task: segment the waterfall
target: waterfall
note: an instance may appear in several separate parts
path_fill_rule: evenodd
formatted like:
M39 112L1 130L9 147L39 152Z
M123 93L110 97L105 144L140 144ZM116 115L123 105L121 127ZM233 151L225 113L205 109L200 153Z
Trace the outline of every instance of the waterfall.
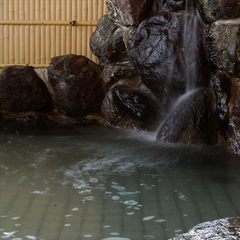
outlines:
M185 93L173 101L169 110L168 115L160 125L155 133L158 133L161 128L173 113L180 103L196 92L196 83L198 79L198 66L197 62L198 56L198 40L197 36L198 32L198 18L196 8L196 0L186 0L183 27L183 35L182 33L183 43L182 50L185 67ZM175 61L171 66L173 70L175 66ZM171 73L168 78L172 77ZM172 81L169 78L168 81Z
M197 77L197 45L197 34L198 24L196 11L195 2L194 0L186 0L185 14L184 19L184 23L183 44L183 53L185 61L186 72L186 76L185 92L191 91L191 90L195 89L196 85Z

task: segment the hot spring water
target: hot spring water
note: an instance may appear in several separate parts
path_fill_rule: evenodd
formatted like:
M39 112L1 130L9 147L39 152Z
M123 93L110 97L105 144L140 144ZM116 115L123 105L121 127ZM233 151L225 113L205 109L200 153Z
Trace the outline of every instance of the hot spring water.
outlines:
M196 146L182 146L170 144L161 144L140 133L93 126L89 127L58 125L27 126L27 130L17 125L6 124L1 126L0 151L1 190L0 207L0 238L4 239L73 240L85 239L132 240L168 239L187 231L192 227L200 222L222 218L239 216L240 212L239 198L240 194L240 186L239 159L225 152L225 146L204 147Z
M85 239L98 240L148 240L153 239L166 240L188 231L192 227L202 222L229 217L236 217L240 215L240 165L237 157L227 153L224 146L214 146L208 147L175 145L159 143L153 139L153 135L134 131L126 131L93 126L75 126L52 124L38 124L30 123L30 125L2 122L0 126L1 133L0 140L0 238L20 240L28 239L35 240L81 240ZM195 14L191 19L186 13L186 18L184 30L184 53L186 57L186 68L189 70L186 77L186 93L195 88L196 72L196 55L191 54L196 50L196 29L197 19ZM189 13L193 8L187 8Z

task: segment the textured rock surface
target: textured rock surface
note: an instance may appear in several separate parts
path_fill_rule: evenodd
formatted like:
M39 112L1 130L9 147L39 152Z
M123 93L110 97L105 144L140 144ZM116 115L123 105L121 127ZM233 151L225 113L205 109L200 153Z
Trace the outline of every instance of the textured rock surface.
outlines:
M203 18L209 22L213 22L217 20L223 19L227 19L240 18L240 7L239 0L210 0L212 1L206 0L198 0L198 8L200 13Z
M168 142L176 143L193 144L212 144L218 142L218 133L216 128L218 124L212 120L213 115L210 103L211 101L210 97L207 91L203 89L197 89L187 94L186 96L184 95L176 105L172 112L162 125L158 133L157 139L161 141Z
M185 39L185 44L183 39L184 27L184 23L185 17L181 14L173 14L164 13L154 15L153 17L142 22L142 23L138 28L134 28L130 34L126 37L129 60L138 72L143 82L164 105L168 101L169 97L166 95L178 95L184 93L185 91L187 79L196 82L196 85L204 85L201 79L207 80L209 78L202 78L201 75L207 73L207 71L200 71L204 61L200 49L201 42L197 44L198 31L197 33L188 32L188 38ZM194 51L193 40L194 38L196 41L196 51ZM184 43L186 46L186 50L184 53Z
M126 63L115 63L106 65L103 70L102 75L103 81L107 90L119 80L122 79L128 78L132 78L136 76L137 75L137 71L133 68L129 62L124 62Z
M222 240L239 240L240 238L240 218L238 217L236 218L229 218L217 220L210 222L205 222L198 225L191 229L188 233L181 235L176 238L171 239L173 240L211 240L215 239Z
M236 20L220 21L216 21L207 29L205 34L206 48L208 55L209 62L215 67L225 71L236 76L240 76L240 19L234 19Z
M171 12L183 11L185 8L186 0L155 0L153 7L153 11L156 12L160 11Z
M35 72L33 67L25 66L6 66L3 70L0 76L0 109L14 112L31 111L41 111L48 110L52 109L53 105L52 98L44 82L39 78Z
M216 107L219 118L224 123L222 124L227 125L231 114L232 106L236 94L238 89L238 85L237 82L233 76L222 71L218 70L215 74L214 73L211 80L211 84L213 91L215 95L216 103Z
M233 104L232 115L230 119L228 128L227 137L228 138L227 145L228 150L236 154L240 154L240 89L239 89Z
M55 102L59 112L63 113L72 117L83 116L91 113L100 112L100 108L102 100L104 96L103 86L102 81L100 77L101 73L101 68L93 62L85 57L71 54L68 55L57 57L52 58L52 62L48 68L48 76L49 82L53 89L55 96Z
M117 23L124 26L134 25L137 24L147 16L152 5L153 0L120 0L122 1L116 0L105 0L108 16L114 20Z
M100 18L95 31L91 36L90 41L90 47L94 55L96 55L99 59L99 63L100 65L104 65L108 63L115 62L119 61L123 59L126 59L126 52L125 45L123 41L123 31L120 27L115 24L113 20L108 17L108 16L105 15Z
M105 97L101 109L102 114L104 117L111 125L129 129L149 130L154 126L158 118L158 114L157 105L155 101L145 94L139 90L128 86L120 85L114 85L109 91Z

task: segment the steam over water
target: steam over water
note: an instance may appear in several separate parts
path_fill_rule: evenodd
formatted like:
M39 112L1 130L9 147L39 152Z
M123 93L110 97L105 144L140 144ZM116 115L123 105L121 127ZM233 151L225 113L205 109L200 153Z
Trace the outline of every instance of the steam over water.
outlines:
M239 216L240 212L239 198L240 194L240 186L239 159L225 152L225 146L206 147L169 145L153 141L151 134L147 135L142 133L97 127L66 126L50 125L31 125L23 130L23 126L2 124L1 128L0 149L0 178L1 184L0 213L0 239L43 239L47 240L66 239L95 239L122 240L168 239L189 230L193 226L204 221L228 217Z

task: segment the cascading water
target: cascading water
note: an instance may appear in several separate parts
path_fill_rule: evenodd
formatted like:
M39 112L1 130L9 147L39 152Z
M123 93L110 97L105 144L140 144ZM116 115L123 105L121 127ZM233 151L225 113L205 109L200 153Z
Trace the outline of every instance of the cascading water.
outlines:
M185 14L184 19L184 24L183 45L183 52L185 61L186 71L186 80L185 89L186 93L192 90L196 87L197 75L197 33L198 25L197 16L196 12L195 1L190 0L186 0Z
M158 133L161 128L168 119L171 114L172 114L182 101L185 101L190 95L195 93L197 80L198 80L198 66L197 62L198 56L198 36L197 38L198 30L198 17L196 9L196 0L186 0L185 10L183 26L183 32L182 37L183 41L182 46L182 52L184 61L185 71L185 90L184 94L179 96L178 98L173 101L172 106L169 111L168 115L158 128L156 132ZM173 71L175 66L175 61L171 67ZM171 73L168 77L172 77ZM172 79L168 79L168 85L170 80Z

